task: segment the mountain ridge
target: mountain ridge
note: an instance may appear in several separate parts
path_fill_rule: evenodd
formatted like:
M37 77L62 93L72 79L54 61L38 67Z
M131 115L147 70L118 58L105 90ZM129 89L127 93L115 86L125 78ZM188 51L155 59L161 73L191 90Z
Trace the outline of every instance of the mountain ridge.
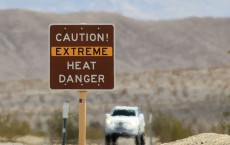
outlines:
M176 20L146 21L138 20L111 13L89 13L91 12L63 14L44 13L22 10L13 9L9 10L1 10L0 15L2 19L0 19L0 44L0 72L1 70L0 80L34 78L40 78L47 79L49 75L48 32L49 25L53 23L112 23L115 25L116 47L116 72L126 72L131 73L158 70L169 70L177 68L203 68L229 66L230 59L228 54L230 38L230 28L228 27L230 23L230 18L198 18L194 17L190 18Z

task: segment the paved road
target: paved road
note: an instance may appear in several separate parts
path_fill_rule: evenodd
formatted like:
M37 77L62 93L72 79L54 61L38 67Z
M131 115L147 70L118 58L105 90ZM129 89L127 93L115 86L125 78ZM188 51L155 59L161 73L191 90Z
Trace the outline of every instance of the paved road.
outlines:
M119 138L117 144L118 145L135 145L135 142L133 138ZM149 145L149 139L147 136L145 140L146 141L146 145ZM158 140L154 138L154 140L153 138L154 144L152 145L158 145L160 144L155 142Z
M24 145L21 143L0 143L0 145Z
M174 142L162 144L163 145L230 145L230 136L228 135L219 134L211 133L204 133L198 135L192 136L188 138L180 140L178 140ZM135 139L132 139L120 138L117 145L135 145L134 140ZM19 143L11 143L3 142L5 143L0 143L0 145L50 145L52 144L42 143L29 143L25 144ZM156 143L156 139L154 139L154 141L153 145L160 145L160 143ZM150 139L146 138L146 145L149 145L149 140ZM103 143L99 144L87 144L89 145L104 145L104 143L102 144Z
M117 145L135 145L135 142L133 138L119 138L117 142ZM29 145L27 144L32 145L52 145L50 144L38 142L36 144L35 142L33 143L29 142L31 143L24 143L26 144L20 143L4 142L5 143L0 143L0 145ZM104 145L104 143L97 144L93 143L91 144L86 144L89 145ZM149 138L146 138L146 145L149 145ZM160 145L155 143L154 143L154 145Z
M135 143L134 138L127 138L129 139L125 138L119 138L118 141L118 145L135 145Z

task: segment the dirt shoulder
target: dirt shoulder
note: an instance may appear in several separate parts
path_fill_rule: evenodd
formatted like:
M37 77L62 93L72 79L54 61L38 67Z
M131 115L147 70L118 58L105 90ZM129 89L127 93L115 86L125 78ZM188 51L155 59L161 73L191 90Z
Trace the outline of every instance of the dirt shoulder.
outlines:
M175 141L175 142L161 144L164 145L230 145L230 136L228 135L219 134L213 133L205 133L201 134L193 136L183 139Z
M201 134L193 136L183 139L168 143L161 144L156 140L154 138L154 145L230 145L230 135L219 134L213 133L204 133L202 134ZM44 140L45 139L29 136L24 136L26 137L18 138L14 143L6 142L1 142L0 140L0 145L51 145L51 144ZM118 141L118 145L126 145L130 144L130 145L134 144L134 143L133 139L121 139ZM146 145L149 145L149 138L147 138L146 141ZM102 144L97 144L94 143L90 144L87 145L104 145Z

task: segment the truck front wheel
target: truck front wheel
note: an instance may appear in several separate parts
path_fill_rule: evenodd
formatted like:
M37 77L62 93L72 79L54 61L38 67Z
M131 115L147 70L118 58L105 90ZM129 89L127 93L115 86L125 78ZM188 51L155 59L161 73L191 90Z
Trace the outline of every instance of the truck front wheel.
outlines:
M111 137L112 141L112 145L116 145L118 137L116 135L112 135L112 139Z
M140 143L141 145L145 145L145 135L143 133L140 138Z
M105 138L105 145L110 145L111 139L110 135L106 135Z
M140 138L137 134L137 136L135 136L135 143L136 145L140 145Z

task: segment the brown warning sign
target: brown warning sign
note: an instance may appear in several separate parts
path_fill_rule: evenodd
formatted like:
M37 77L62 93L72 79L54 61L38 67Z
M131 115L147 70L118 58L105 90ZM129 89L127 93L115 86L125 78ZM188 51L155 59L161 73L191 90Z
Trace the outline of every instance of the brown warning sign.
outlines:
M112 25L62 25L50 25L50 37L49 35L50 43L50 89L77 89L81 90L90 89L114 89L114 26Z

